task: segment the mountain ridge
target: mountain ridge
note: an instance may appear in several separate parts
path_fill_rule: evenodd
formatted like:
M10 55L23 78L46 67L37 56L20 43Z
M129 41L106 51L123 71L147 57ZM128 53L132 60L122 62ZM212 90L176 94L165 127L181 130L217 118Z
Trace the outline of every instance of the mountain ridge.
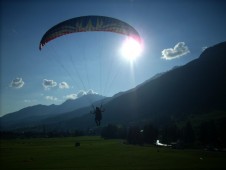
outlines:
M139 86L132 90L128 93L124 93L114 98L104 105L106 111L103 115L103 125L106 125L110 123L131 125L135 123L142 124L140 123L151 122L158 126L166 124L174 119L180 120L187 119L190 114L205 114L219 109L226 113L226 89L223 87L226 87L226 42L215 45L205 50L200 56L200 57L190 62L185 65L169 71L159 77L150 81L146 81L146 83L141 86ZM69 128L85 128L88 126L95 126L92 115L84 115L78 118L73 118L63 123L63 124Z
M210 113L215 110L221 110L226 113L226 56L226 42L221 43L206 49L200 56L200 57L184 65L166 72L151 80L148 80L134 88L117 96L114 96L103 103L106 111L103 114L102 126L110 123L130 125L136 123L140 124L143 123L152 122L156 125L160 126L166 124L171 121L176 119L180 121L188 119L189 115L202 114ZM89 114L90 111L90 107L85 107L64 113L58 116L45 118L38 123L48 125L53 129L56 128L60 130L77 129L87 129L87 127L95 127L94 117ZM12 125L13 129L17 126Z
M89 106L93 103L97 102L106 98L106 97L96 94L88 94L73 100L71 99L66 101L59 105L53 105L55 104L48 105L44 105L40 104L32 106L27 107L15 112L10 113L0 118L1 126L1 128L13 126L18 127L24 124L28 126L32 126L32 124L35 124L49 118L63 114L68 112L72 112L72 111L80 108ZM81 116L81 114L77 114L73 116ZM5 121L6 122L8 123L6 125Z

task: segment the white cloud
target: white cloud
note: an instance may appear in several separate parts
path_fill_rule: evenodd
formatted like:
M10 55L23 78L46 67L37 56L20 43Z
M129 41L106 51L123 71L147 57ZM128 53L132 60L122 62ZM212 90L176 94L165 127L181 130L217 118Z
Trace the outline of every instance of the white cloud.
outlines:
M64 96L64 99L68 100L69 99L73 99L73 100L88 94L98 94L98 93L94 91L91 89L87 91L87 92L83 90L80 90L76 95L75 93Z
M86 92L88 94L98 94L98 93L94 91L91 89Z
M77 94L77 96L78 98L88 94L98 94L98 93L91 89L87 90L89 91L80 90Z
M203 48L202 46L202 51L203 51L209 47L205 46Z
M65 82L61 82L60 84L59 82L59 88L62 89L69 89L69 85Z
M175 48L171 48L165 49L162 51L162 56L161 58L168 60L169 60L173 59L178 58L187 54L190 52L188 48L185 44L184 42L180 42L178 43L173 47Z
M56 101L58 100L58 98L51 96L47 96L45 97L47 100Z
M44 79L42 84L45 89L48 90L53 87L57 86L57 83L52 80L50 80Z
M25 99L24 102L26 103L30 103L32 101L28 99Z
M73 100L77 98L77 94L70 94L63 97L66 99L66 100L71 99Z
M13 79L11 83L10 82L10 87L17 88L18 89L23 87L25 83L24 82L22 79L23 78L16 77L18 78Z
M27 103L33 103L37 101L38 100L30 99L25 99L24 102Z
M83 90L80 90L77 94L77 96L78 98L83 96L87 94L88 93Z

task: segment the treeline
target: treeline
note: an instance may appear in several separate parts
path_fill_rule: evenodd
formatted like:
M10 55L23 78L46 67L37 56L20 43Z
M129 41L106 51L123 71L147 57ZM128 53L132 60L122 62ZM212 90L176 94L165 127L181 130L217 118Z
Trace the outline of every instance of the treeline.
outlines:
M45 138L62 137L72 137L83 136L84 134L84 132L79 130L74 130L76 131L56 131L46 132L28 131L23 132L19 131L18 132L14 131L0 131L0 138L2 139L6 139L23 138Z
M219 149L226 148L226 118L222 118L216 121L207 121L197 124L190 122L189 121L183 124L181 122L180 124L173 122L169 123L165 126L161 125L155 125L151 123L145 125L139 126L122 126L111 124L101 128L101 127L84 130L67 130L63 131L59 130L51 130L51 131L44 126L41 128L33 130L32 129L25 131L0 131L0 139L27 138L40 138L63 137L72 137L88 135L100 135L106 139L124 139L126 143L131 144L138 145L151 144L155 144L157 140L165 144L171 145L176 148L198 148Z
M166 144L171 145L176 148L203 148L214 149L218 148L219 149L226 148L226 119L222 119L218 121L207 121L195 126L189 121L183 125L178 125L175 123L169 123L168 125L161 127L154 126L153 124L147 124L141 127L139 126L131 126L127 128L126 127L114 125L110 124L102 129L101 136L106 139L114 139L118 138L123 139L129 144L139 145L150 144L155 144L157 139L162 143Z

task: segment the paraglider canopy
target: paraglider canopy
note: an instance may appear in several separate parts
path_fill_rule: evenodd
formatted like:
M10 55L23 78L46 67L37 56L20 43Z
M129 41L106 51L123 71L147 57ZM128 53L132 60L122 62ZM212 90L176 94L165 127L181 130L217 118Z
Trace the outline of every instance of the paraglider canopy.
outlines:
M132 63L140 53L140 47L142 43L140 36L136 29L127 23L118 19L113 18L104 16L80 16L59 23L49 29L43 36L39 44L39 48L40 50L49 42L58 38L59 37L63 36L59 42L61 46L53 46L58 43L53 43L42 53L54 58L51 59L60 65L58 67L66 73L65 79L70 77L77 89L81 89L85 91L92 89L99 89L99 93L104 95L111 91L116 79L120 74L120 69L124 69L121 64L121 61L117 61L118 57L112 57L113 55L116 56L120 53L109 53L109 50L113 49L114 44L112 42L109 49L107 49L105 44L107 35L102 42L100 41L97 42L93 41L88 42L78 38L78 46L74 47L74 38L71 44L70 38L74 36L65 36L65 39L63 35L70 35L73 33L98 31L99 32L109 32L124 35L125 40L120 51L114 50L114 52L121 52L122 55ZM99 41L102 37L98 35ZM90 43L94 46L86 45ZM91 34L87 34L87 39L89 36ZM62 40L67 40L68 41L63 42ZM92 87L90 82L93 82Z
M54 26L47 31L42 38L39 45L39 49L41 50L45 45L45 44L54 39L63 35L74 33L92 31L104 31L117 33L129 36L130 37L139 42L141 42L141 39L137 31L131 26L127 23L117 19L109 17L103 16L81 16L64 21Z

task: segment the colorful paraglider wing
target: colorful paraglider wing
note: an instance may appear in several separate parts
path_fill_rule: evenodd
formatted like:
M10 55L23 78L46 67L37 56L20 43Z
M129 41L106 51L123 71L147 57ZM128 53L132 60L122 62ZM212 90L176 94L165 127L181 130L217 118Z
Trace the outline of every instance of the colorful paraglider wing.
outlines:
M126 35L131 37L138 41L139 42L141 41L140 37L138 33L133 27L126 23L120 20L108 17L102 16L83 16L81 17L73 18L60 23L54 26L47 31L42 38L40 43L39 46L40 51L44 45L50 41L56 38L67 34L79 32L94 31L102 31L113 32Z

